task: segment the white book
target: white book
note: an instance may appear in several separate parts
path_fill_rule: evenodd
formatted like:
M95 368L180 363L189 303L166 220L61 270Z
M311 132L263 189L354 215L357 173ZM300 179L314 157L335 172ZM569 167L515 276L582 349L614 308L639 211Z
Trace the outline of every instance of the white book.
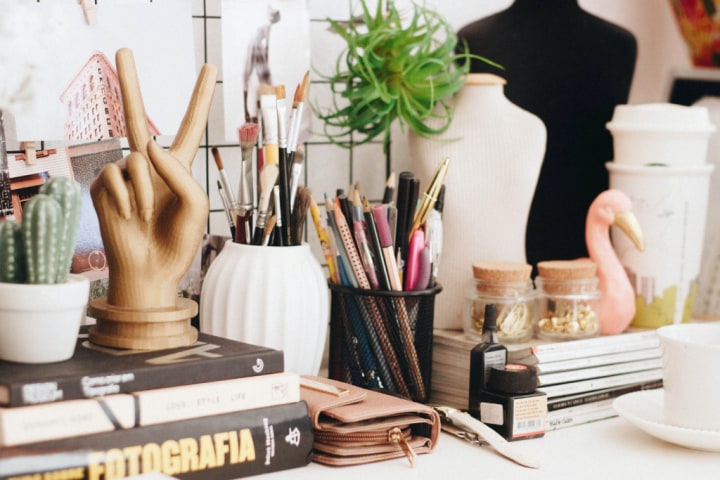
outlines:
M136 392L131 394L119 394L89 399L72 400L21 407L0 408L0 446L5 447L116 430L157 424L295 402L300 401L300 378L298 374L290 372L279 373Z
M610 406L602 408L597 408L593 410L582 412L565 412L562 414L553 415L546 418L545 427L546 432L583 424L615 417L618 416L617 412ZM563 412L561 410L557 412Z
M539 374L545 374L563 371L587 368L648 359L652 359L661 357L661 351L659 347L655 347L603 355L577 358L553 362L548 362L535 365L536 372Z
M530 364L540 364L549 362L617 353L650 348L655 348L659 346L659 339L655 330L645 330L641 331L596 337L585 339L560 342L540 343L523 348L508 348L508 362Z
M615 375L653 369L662 367L662 359L658 357L650 359L606 365L595 367L564 371L546 374L541 374L537 376L539 386L544 386L610 376Z
M626 385L660 379L662 378L662 367L654 369L611 376L558 384L549 386L539 387L538 390L546 393L549 399L550 398L584 392L588 392L622 385Z

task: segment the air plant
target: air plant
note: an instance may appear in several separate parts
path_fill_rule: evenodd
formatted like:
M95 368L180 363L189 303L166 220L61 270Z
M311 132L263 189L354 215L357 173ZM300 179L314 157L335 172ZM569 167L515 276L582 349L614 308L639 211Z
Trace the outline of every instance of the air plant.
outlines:
M347 45L336 60L335 73L324 78L329 82L333 95L332 106L324 110L316 106L316 113L323 122L325 135L336 145L348 148L352 145L342 140L352 133L361 135L353 139L355 145L368 143L383 134L384 149L388 148L391 126L396 119L402 128L407 127L420 136L425 138L445 132L452 121L453 111L449 98L463 87L470 65L469 59L475 58L500 68L497 64L485 58L469 53L466 44L459 48L457 35L447 21L435 11L423 5L412 2L412 15L406 25L393 0L378 1L374 15L370 12L365 0L361 0L363 14L361 21L356 20L346 23L328 19L331 30L341 36ZM427 122L433 118L433 127Z

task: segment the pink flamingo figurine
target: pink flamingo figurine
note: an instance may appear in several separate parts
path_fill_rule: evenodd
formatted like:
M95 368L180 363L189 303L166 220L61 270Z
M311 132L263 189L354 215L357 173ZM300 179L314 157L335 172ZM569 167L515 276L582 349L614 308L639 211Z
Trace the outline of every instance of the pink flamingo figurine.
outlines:
M618 190L610 189L599 194L589 207L586 219L586 244L590 259L596 263L601 295L599 311L600 317L601 334L617 334L623 332L630 324L635 314L636 303L634 290L624 269L611 245L609 228L615 226L625 233L640 251L645 249L641 230L635 216L631 211L632 203L626 194Z

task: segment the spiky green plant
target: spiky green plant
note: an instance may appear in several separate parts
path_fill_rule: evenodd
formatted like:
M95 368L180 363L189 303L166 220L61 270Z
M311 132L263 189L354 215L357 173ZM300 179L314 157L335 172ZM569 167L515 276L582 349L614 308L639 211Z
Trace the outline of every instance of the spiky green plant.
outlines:
M463 87L470 65L470 59L474 58L502 68L497 64L483 57L470 54L466 46L459 50L457 36L449 23L435 11L423 5L412 2L412 13L406 25L393 0L379 0L374 14L369 10L365 0L361 0L362 22L351 21L348 25L328 18L332 30L345 40L346 47L337 59L334 74L326 76L333 94L333 105L328 108L315 107L316 114L324 123L324 131L329 140L339 146L350 147L346 137L352 133L360 135L352 140L355 145L369 142L383 134L384 149L388 144L391 127L396 119L402 128L406 127L425 138L445 132L452 121L453 111L449 98ZM438 126L430 126L427 121L432 118L439 119Z
M6 220L0 222L0 281L18 283L61 283L65 281L70 268L75 240L79 226L81 199L80 183L66 177L51 177L38 193L25 203L22 222Z

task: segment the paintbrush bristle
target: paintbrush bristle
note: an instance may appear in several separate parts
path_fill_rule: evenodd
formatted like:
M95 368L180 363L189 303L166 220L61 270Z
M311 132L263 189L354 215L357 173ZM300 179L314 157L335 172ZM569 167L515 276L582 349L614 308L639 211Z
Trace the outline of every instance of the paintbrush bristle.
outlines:
M285 99L286 95L285 85L278 85L274 87L274 92L278 100Z
M217 147L212 147L211 150L214 160L219 170L223 170L223 164L219 151Z
M260 85L259 90L260 96L267 95L275 95L275 89L272 85L266 84L265 85L264 83Z
M311 189L299 185L297 191L292 214L292 220L291 225L294 231L292 233L292 237L296 245L301 245L307 214L311 203L312 197Z
M306 101L308 92L309 91L310 81L310 70L308 70L304 76L302 83L301 91L300 96L300 101Z
M277 181L279 173L279 166L275 162L270 164L265 164L260 174L261 191L260 200L260 204L258 207L259 211L267 212L267 210L273 187Z
M257 141L259 134L259 124L252 122L247 122L239 128L239 136L241 144L249 144L254 146Z
M302 85L299 83L296 87L294 94L292 107L297 110L298 105L301 100L300 99L300 93Z

